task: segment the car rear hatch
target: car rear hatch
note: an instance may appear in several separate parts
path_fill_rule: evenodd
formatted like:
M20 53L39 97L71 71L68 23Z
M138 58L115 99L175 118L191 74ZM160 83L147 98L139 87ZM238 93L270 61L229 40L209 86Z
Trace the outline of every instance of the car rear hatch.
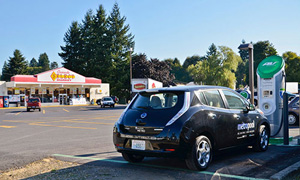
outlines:
M39 105L39 100L37 99L29 99L28 104L28 106L32 107L33 106L38 107Z
M146 92L140 93L129 108L125 113L122 122L122 131L127 134L150 135L156 135L160 133L164 128L169 121L182 109L184 102L184 91L166 91L164 92Z

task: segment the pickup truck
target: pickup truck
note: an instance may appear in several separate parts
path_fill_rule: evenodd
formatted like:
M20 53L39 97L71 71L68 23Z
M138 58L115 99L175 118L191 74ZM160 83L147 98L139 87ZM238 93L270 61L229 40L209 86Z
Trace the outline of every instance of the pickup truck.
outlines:
M27 103L27 112L31 111L29 110L32 109L39 109L40 112L41 110L41 100L38 98L29 98L28 102Z

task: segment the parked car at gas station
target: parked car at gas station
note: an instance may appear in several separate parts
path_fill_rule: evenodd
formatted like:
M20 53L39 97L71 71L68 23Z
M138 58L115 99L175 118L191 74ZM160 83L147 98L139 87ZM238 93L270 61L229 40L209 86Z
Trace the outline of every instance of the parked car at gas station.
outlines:
M238 93L229 88L217 86L183 86L177 87L152 89L139 92L123 112L113 128L113 140L116 150L121 153L124 159L130 162L140 162L147 156L170 157L179 157L185 160L187 167L193 170L205 170L209 165L213 157L214 152L238 146L252 146L255 151L267 151L270 134L270 126L268 121L263 112L257 109Z
M103 97L101 100L101 105L100 105L103 109L105 106L114 107L115 105L115 103L111 97Z
M41 110L41 100L39 98L35 97L33 98L29 98L27 104L27 112L28 112L32 109L39 109L40 112Z
M299 122L299 96L297 96L293 98L290 102L288 106L289 116L288 114L288 119L289 125L297 125Z

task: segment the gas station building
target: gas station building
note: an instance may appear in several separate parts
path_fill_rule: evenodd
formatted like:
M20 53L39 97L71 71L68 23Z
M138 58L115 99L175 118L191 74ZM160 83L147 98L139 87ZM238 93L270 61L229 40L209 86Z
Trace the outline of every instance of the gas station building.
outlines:
M109 96L110 95L108 83L102 83L101 79L90 77L85 77L79 74L65 68L61 67L56 69L51 70L34 75L16 75L12 77L10 82L0 81L0 97L3 96L9 97L9 106L26 106L26 100L31 97L39 97L42 103L48 103L64 105L71 105L86 104L95 99L99 99L105 96Z

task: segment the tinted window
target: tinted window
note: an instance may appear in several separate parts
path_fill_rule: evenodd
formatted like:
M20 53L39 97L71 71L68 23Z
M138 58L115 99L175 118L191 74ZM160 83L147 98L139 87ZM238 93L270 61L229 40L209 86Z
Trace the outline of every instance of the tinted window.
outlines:
M28 102L39 102L39 99L29 99Z
M230 109L243 109L247 106L246 105L243 99L239 97L239 96L232 92L227 90L223 90L223 92L225 96L225 98L226 98Z
M203 92L200 92L199 95L200 100L203 104L208 105L208 104L204 96Z
M222 99L218 91L219 90L207 90L209 91L205 91L203 92L206 98L207 102L208 105L211 106L216 107L223 108L225 107Z
M138 96L132 107L133 108L154 109L162 109L175 107L178 102L178 98L179 99L177 94L169 92L165 92L167 93L155 93L157 94L151 93L143 93Z
M103 99L105 100L103 101L112 101L112 99L108 97Z

